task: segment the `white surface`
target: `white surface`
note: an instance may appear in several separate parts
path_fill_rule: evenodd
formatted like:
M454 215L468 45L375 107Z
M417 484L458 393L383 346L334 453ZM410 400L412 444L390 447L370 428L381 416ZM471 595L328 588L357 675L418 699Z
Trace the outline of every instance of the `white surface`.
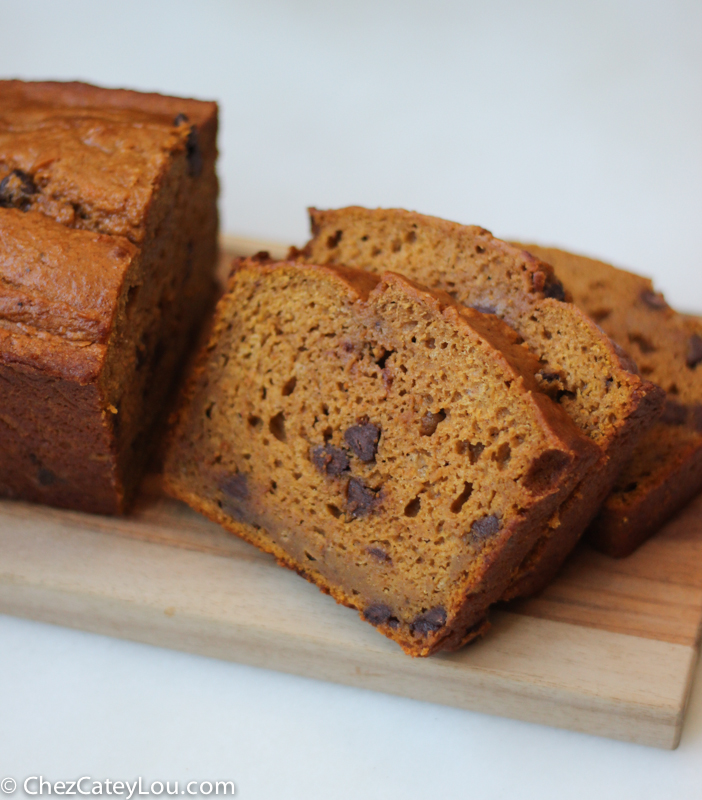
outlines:
M702 45L702 5L698 2L419 2L407 0L208 2L0 2L0 75L30 78L73 78L220 100L224 231L301 242L307 237L305 206L398 205L488 227L496 233L567 246L653 275L675 305L702 309ZM702 774L702 680L698 684L679 751L670 753L348 689L7 618L0 618L0 779L38 774L53 780L90 775L96 779L234 779L241 798L539 797L621 798L698 797Z

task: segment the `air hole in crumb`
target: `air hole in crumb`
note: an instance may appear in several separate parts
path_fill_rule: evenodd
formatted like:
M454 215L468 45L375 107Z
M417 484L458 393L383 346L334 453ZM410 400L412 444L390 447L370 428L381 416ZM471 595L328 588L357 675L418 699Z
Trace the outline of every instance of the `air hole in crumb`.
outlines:
M385 368L388 358L395 352L391 350L383 350L383 354L377 359L376 363L381 370Z
M247 420L249 426L253 427L254 429L259 430L262 428L263 423L262 419L254 415L250 415Z
M455 513L459 513L462 509L464 505L471 496L473 489L472 483L466 482L464 484L464 489L458 497L453 502L450 507L451 512Z
M325 443L327 443L332 439L333 433L333 429L329 426L323 430L323 439Z
M337 247L342 238L343 234L343 230L337 230L335 234L331 235L327 238L327 247L330 249Z
M419 496L417 496L407 504L404 510L404 515L407 517L416 517L420 511L421 505L421 501Z
M277 490L277 485L276 481L271 481L270 488L270 493L274 495Z
M317 559L311 555L308 551L305 550L305 555L308 560L312 561L316 561Z
M296 385L296 378L297 377L293 376L285 383L282 389L282 395L287 396L291 395L295 389Z
M425 340L425 346L429 349L435 349L435 339L432 337Z
M382 253L382 251L380 247L374 246L371 252L371 257L376 257Z
M272 435L279 441L285 443L286 441L285 420L285 416L283 412L280 412L269 420L269 429Z
M139 293L140 285L132 285L129 289L127 295L125 310L127 316L130 316L133 311Z
M405 242L409 243L410 244L415 242L416 240L416 235L415 231L409 231L405 236Z
M332 504L327 504L327 509L331 515L337 519L341 517L342 513L340 509L336 506Z
M215 406L215 402L211 402L208 406L205 412L206 417L211 420L212 411Z
M643 335L639 333L628 333L628 338L631 343L636 344L641 352L647 354L657 351L655 345Z
M481 254L482 254L485 252L485 248L479 245L476 245L475 249L476 253Z
M511 448L509 444L505 442L499 446L497 450L493 455L493 459L498 465L501 470L509 461L511 457Z
M446 414L443 408L436 413L429 412L425 413L420 422L420 436L432 436L435 432L439 424L446 419Z
M392 252L398 252L401 250L402 244L401 240L397 237L392 243Z

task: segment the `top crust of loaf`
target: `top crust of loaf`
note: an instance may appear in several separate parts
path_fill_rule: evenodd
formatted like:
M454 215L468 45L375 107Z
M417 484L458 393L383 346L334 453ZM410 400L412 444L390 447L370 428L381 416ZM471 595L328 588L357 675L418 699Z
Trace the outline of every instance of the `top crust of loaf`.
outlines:
M217 118L216 104L117 90L105 90L83 84L27 83L0 80L0 206L37 210L65 225L125 237L136 243L142 242L146 234L144 220L174 157L186 153L190 170L202 170L203 159L214 159Z

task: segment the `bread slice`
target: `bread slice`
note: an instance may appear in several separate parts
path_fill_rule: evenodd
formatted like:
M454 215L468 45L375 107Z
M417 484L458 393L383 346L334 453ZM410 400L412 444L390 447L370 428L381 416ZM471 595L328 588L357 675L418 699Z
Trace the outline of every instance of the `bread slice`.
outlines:
M429 287L447 291L458 303L494 314L513 327L540 362L539 379L543 389L550 389L573 421L600 449L600 461L546 523L543 535L523 563L504 598L528 595L542 588L557 571L609 493L634 444L658 415L662 402L662 391L636 374L634 365L585 314L571 303L552 268L521 249L501 241L482 228L466 226L402 210L374 210L352 207L333 211L310 210L313 238L296 256L302 260L325 264L343 264L376 272L394 270Z
M148 460L155 434L187 348L213 298L217 251L216 104L84 85L0 80L0 495L98 513L116 513L126 509Z
M459 646L482 631L488 607L502 596L516 568L533 546L547 520L598 457L597 448L581 435L561 408L538 390L536 361L518 342L518 337L498 319L458 306L448 296L433 293L395 274L375 276L347 268L275 263L262 258L240 261L217 308L211 337L187 386L166 460L165 489L278 559L360 614L413 656Z
M667 394L663 415L642 437L588 532L592 543L606 554L621 557L629 554L702 489L702 318L676 313L655 290L650 280L602 262L556 249L525 245L529 251L553 265L573 296L574 302L594 320L615 341L628 351L637 363L642 374L663 388Z

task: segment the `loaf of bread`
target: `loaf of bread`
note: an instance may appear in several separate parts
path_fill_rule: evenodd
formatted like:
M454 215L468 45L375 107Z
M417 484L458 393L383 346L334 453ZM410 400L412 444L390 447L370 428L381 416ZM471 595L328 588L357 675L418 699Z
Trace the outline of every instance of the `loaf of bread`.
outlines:
M621 557L629 554L702 489L702 319L680 314L670 308L661 294L656 292L650 280L601 262L556 249L526 245L530 252L552 264L572 294L574 301L615 341L628 351L637 363L642 374L662 387L668 393L662 416L642 437L591 527L589 535L593 544L607 554Z
M0 81L0 495L99 513L124 511L142 474L158 422L187 347L212 298L217 251L216 104L85 85Z
M460 646L483 630L488 606L503 595L514 572L535 543L548 521L600 454L557 404L540 391L536 374L541 365L519 342L519 337L498 318L461 307L444 294L433 293L395 274L376 276L346 268L271 262L263 256L239 262L216 312L212 334L186 387L165 463L165 490L274 556L360 615L414 656Z
M371 210L355 207L329 211L310 210L313 238L303 250L292 254L303 262L325 264L344 264L374 272L394 270L431 288L447 291L458 303L499 316L519 334L540 363L539 379L544 390L550 390L580 430L600 448L600 460L544 525L544 533L525 560L505 594L505 599L531 594L550 581L607 496L638 439L659 414L664 397L660 389L637 375L631 361L584 313L571 303L552 268L519 248L493 238L489 232L402 210Z

